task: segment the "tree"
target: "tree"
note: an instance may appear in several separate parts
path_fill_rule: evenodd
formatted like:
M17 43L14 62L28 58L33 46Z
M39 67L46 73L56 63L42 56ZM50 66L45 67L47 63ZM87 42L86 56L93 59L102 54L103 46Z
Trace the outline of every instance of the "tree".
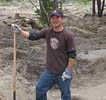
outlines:
M101 17L103 14L104 7L105 3L105 0L103 0L101 11Z
M92 0L92 13L94 17L96 13L95 8L95 0Z
M102 17L104 8L105 0L101 1L102 0L97 0L97 11L98 9L97 15L98 17ZM95 16L96 15L95 4L96 1L94 0L92 0L92 14Z
M54 8L57 9L59 8L62 9L62 0L54 0Z

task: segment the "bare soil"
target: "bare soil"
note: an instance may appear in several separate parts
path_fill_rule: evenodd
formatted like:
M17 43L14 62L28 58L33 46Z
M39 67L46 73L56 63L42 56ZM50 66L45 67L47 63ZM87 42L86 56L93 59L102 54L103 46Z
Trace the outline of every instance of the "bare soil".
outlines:
M32 94L28 94L28 97L30 97L30 99L24 99L26 100L33 100L34 98L34 90L33 86L39 78L39 76L45 67L45 47L45 41L42 40L34 42L30 42L19 35L17 37L17 44L18 52L17 50L18 55L17 59L18 67L18 74L20 74L18 77L18 81L20 81L19 85L20 83L25 84L25 88L27 88L30 90ZM76 61L75 66L80 66L82 69L79 70L78 74L74 73L73 72L74 77L72 83L72 93L73 99L71 100L102 100L106 95L106 58L98 60L89 66L89 70L85 72L84 68L88 63L89 62L81 61ZM4 74L7 70L7 79L8 77L12 81L11 77L12 73L13 54L12 49L13 51L13 34L11 33L10 26L13 22L14 23L22 25L23 17L24 18L34 18L33 12L29 7L26 11L26 8L21 9L17 7L2 7L1 5L0 10L0 60L0 72L1 82L0 87L6 87L2 85L6 85L9 82L5 81L6 77L4 79L3 76ZM94 50L106 49L106 31L101 33L98 33L98 29L106 25L104 16L102 19L102 23L101 25L101 20L95 17L95 25L92 25L92 16L83 17L80 21L77 17L73 16L75 15L70 15L69 18L70 22L68 23L74 32L76 36L77 51L78 55L81 52L86 52ZM60 93L58 89L52 89L48 94L48 98L51 100L60 100ZM4 94L1 89L0 91L1 93L0 100L10 100L6 98L5 99L6 94ZM23 27L23 25L22 28L26 30L30 30L32 29L31 25L26 23L27 25ZM21 18L17 19L15 17L16 12L20 13ZM27 89L25 89L26 93L22 92L23 95L27 95L28 91ZM9 93L12 90L8 88L7 92L9 89ZM24 100L20 97L19 100ZM32 54L35 52L35 55ZM18 88L20 89L21 85ZM21 94L17 95L21 96ZM22 79L20 78L19 77L22 77ZM76 97L76 99L73 98ZM11 88L13 87L8 87ZM7 96L9 95L8 93Z

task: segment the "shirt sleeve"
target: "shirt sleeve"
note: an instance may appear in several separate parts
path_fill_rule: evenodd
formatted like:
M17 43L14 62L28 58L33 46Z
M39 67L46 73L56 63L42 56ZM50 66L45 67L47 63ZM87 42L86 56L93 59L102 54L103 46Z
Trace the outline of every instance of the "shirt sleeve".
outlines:
M29 32L30 34L28 39L31 40L38 40L42 38L45 38L46 36L46 29L42 29L41 31L37 32Z
M68 52L73 51L71 50L76 50L75 43L75 37L73 33L71 32L69 32L67 36L67 48Z
M69 32L67 36L67 48L68 58L74 58L72 59L76 58L76 50L75 41L75 37L73 33L71 32Z

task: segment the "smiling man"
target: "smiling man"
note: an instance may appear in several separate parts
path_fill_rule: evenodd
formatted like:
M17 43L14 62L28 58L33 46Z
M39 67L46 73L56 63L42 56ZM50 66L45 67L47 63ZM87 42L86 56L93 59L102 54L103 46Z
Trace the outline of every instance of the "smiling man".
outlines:
M24 37L30 40L38 40L42 38L46 40L47 44L46 64L46 68L44 72L42 74L36 86L36 100L47 100L47 93L49 89L50 89L56 84L58 85L61 93L61 96L62 100L71 100L71 86L72 74L72 70L71 70L73 62L76 56L75 40L74 35L71 30L66 28L63 24L64 20L64 14L59 10L53 10L50 17L50 22L52 26L52 27L40 30L39 32L32 32L32 33L24 31L17 25L12 26L13 31L18 32L16 33L21 33Z

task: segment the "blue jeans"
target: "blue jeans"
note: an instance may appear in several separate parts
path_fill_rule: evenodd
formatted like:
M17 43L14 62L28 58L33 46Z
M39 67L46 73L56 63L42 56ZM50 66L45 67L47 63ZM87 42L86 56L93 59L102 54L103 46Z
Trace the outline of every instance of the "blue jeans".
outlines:
M71 79L66 79L68 80L63 81L61 77L62 74L56 75L56 76L52 73L47 70L45 70L42 74L39 81L36 86L36 100L47 100L47 94L48 90L52 88L54 85L55 84L57 84L59 87L61 94L61 96L62 100L71 100L71 91L70 90L71 86L70 88L71 83Z

